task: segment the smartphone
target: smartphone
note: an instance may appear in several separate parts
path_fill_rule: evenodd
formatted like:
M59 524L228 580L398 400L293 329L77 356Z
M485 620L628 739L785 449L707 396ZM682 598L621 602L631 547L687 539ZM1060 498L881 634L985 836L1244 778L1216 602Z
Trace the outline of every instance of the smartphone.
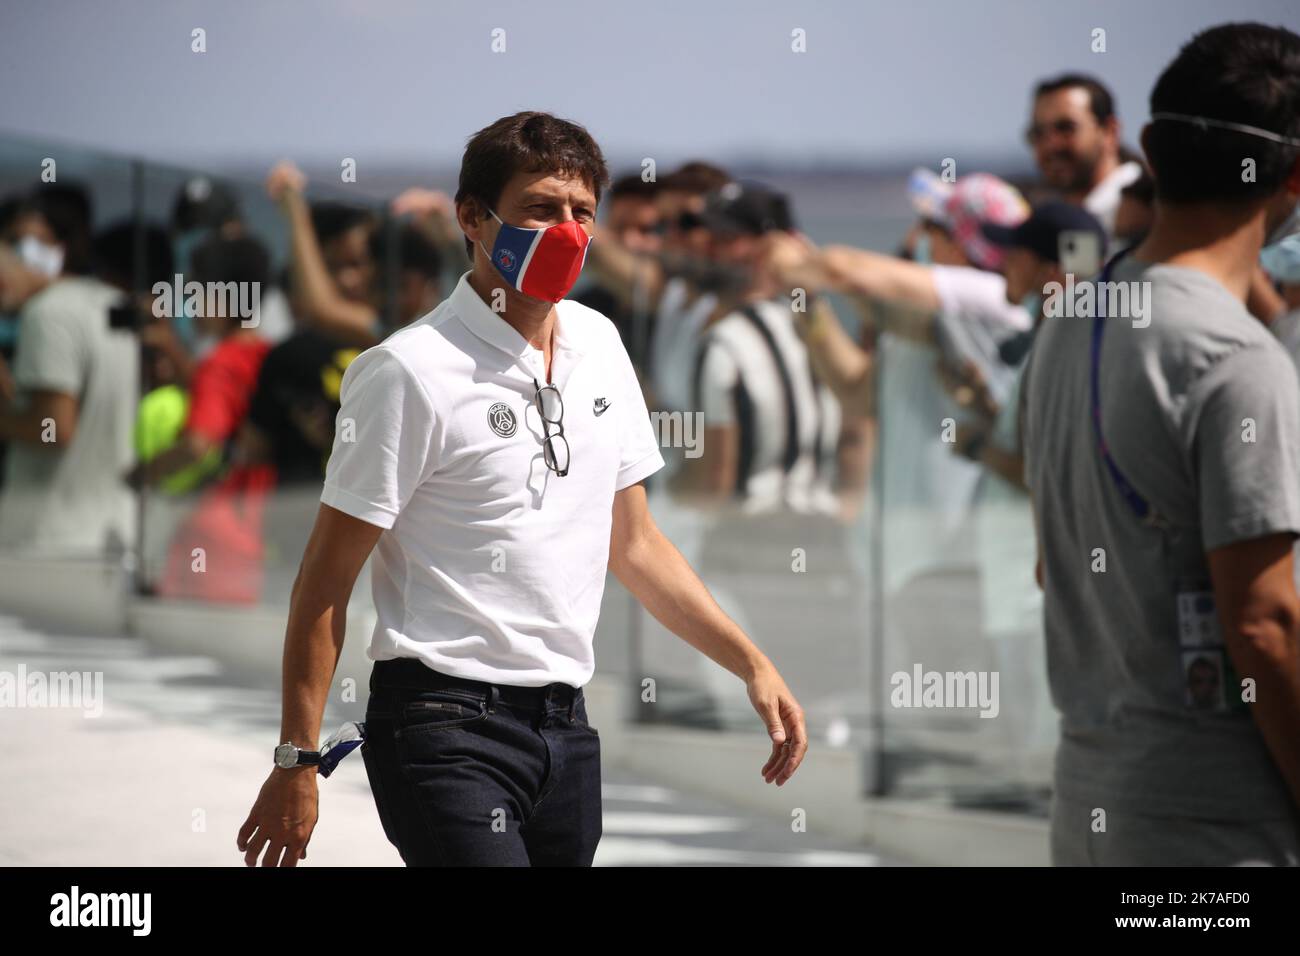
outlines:
M1058 239L1058 256L1062 273L1074 276L1077 281L1093 277L1101 269L1101 238L1094 232L1083 230L1068 230L1062 232Z

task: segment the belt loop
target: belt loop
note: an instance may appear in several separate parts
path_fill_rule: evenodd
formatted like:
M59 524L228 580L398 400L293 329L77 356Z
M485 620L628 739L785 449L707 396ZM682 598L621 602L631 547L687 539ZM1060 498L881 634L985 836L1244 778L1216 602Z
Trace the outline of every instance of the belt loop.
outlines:
M498 689L496 685L489 685L487 701L487 713L495 713L495 705L498 698Z
M577 689L571 687L570 694L569 718L570 722L576 721Z

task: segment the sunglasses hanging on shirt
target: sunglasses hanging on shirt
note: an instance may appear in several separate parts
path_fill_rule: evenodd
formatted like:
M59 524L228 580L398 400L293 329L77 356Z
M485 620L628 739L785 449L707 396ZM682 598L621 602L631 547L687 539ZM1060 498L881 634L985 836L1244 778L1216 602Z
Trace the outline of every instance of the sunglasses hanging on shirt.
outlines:
M534 377L535 401L543 420L544 440L543 445L544 459L548 468L556 473L558 477L567 476L570 464L570 450L566 439L562 422L564 409L562 397L557 387L550 383L542 387ZM550 429L553 424L556 429L554 433Z

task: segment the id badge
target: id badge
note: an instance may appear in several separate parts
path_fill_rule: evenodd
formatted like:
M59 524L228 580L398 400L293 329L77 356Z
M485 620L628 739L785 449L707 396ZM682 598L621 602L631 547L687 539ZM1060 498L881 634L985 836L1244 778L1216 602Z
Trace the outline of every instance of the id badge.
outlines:
M1212 646L1222 646L1223 642L1213 591L1205 590L1184 590L1177 593L1177 613L1180 647L1185 649L1190 648Z
M1210 712L1224 712L1240 703L1240 686L1224 643L1213 592L1208 590L1180 590L1176 596L1180 663L1184 686L1184 703L1191 710Z

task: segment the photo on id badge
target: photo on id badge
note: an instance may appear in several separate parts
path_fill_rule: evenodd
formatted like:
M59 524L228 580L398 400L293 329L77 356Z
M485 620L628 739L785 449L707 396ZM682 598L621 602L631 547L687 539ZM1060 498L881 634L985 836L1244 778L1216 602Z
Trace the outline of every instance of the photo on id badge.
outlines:
M1177 599L1181 672L1183 676L1184 704L1192 710L1222 712L1228 709L1228 695L1235 684L1235 677L1222 640L1213 593L1207 590L1186 590L1178 592Z

